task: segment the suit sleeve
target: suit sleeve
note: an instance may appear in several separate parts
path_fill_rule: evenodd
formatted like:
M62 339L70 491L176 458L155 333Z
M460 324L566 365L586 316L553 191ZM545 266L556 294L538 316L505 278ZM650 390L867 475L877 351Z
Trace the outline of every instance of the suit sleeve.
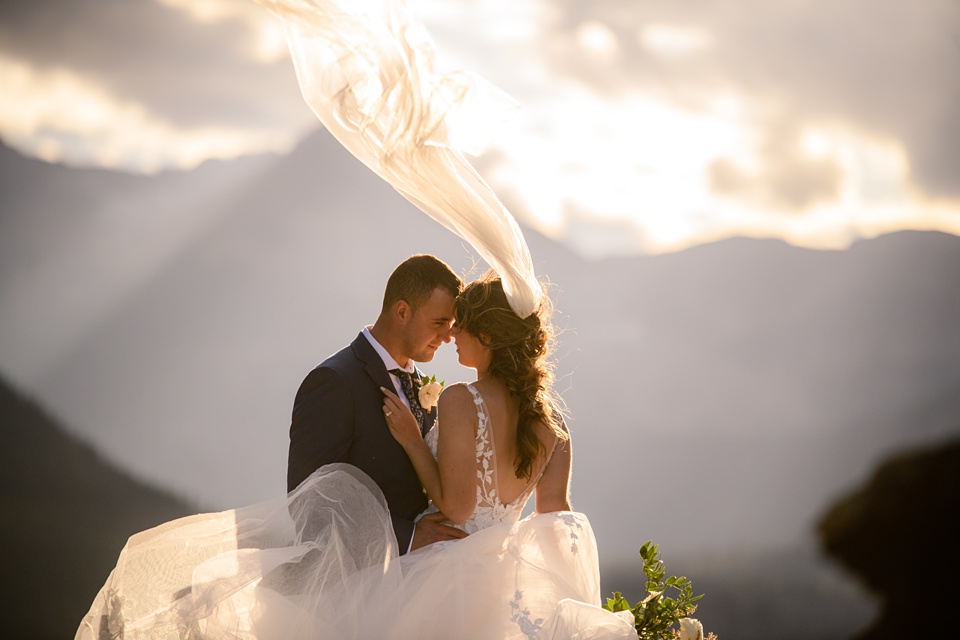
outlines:
M399 556L406 554L412 541L415 528L415 522L398 517L391 514L391 518L395 534L397 539Z
M301 385L295 398L290 431L290 444L288 458L287 491L292 491L317 469L326 464L346 461L354 437L354 409L349 386L345 384L338 372L328 367L320 367L310 372Z

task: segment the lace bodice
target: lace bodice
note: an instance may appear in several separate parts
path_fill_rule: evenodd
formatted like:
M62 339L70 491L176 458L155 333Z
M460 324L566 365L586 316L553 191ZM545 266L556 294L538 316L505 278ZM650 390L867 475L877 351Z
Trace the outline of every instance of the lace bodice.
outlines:
M459 528L471 533L502 522L518 522L525 504L534 490L553 454L556 444L551 449L542 465L531 477L531 481L518 497L506 505L500 499L494 434L489 422L489 411L479 391L473 385L465 384L473 397L477 412L476 449L476 476L477 480L476 507L472 515ZM432 454L436 459L440 425L440 418L424 438ZM438 511L432 501L426 513Z

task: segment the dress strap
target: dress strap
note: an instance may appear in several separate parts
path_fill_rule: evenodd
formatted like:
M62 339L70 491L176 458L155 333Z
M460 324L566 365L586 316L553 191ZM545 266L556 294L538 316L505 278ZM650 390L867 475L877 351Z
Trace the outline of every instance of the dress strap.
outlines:
M487 406L479 392L472 384L466 383L465 385L473 397L473 403L477 408L477 446L482 442L486 443L492 438L493 434L490 429L490 417L487 412Z
M493 430L489 426L489 417L485 403L481 394L471 383L464 384L473 396L477 411L477 432L475 436L478 480L477 497L478 505L493 505L499 502L499 487L498 476L496 472L497 464Z
M478 390L470 383L464 383L464 386L469 390L473 397L476 405L477 403L478 407L482 401L482 397Z
M560 441L560 438L555 436L554 443L549 452L535 479L532 480L531 485L535 487L539 482L542 477L554 454Z

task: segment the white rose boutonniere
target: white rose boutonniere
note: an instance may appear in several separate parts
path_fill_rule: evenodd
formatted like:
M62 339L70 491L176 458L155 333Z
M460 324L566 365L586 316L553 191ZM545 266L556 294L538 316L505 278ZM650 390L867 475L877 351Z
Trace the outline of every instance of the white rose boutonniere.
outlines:
M703 640L703 629L702 625L697 619L687 618L683 618L679 620L680 627L679 634L680 640Z
M429 377L424 375L421 381L421 386L418 394L418 398L422 407L430 414L432 408L436 406L440 395L444 386L444 381L437 382L435 375Z

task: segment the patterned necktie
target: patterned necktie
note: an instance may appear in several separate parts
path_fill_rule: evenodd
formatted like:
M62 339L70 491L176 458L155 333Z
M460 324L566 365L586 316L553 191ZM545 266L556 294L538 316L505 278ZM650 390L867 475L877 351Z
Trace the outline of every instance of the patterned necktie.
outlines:
M419 400L419 394L420 382L419 378L407 372L400 369L393 369L388 372L396 376L400 381L402 389L410 405L411 410L420 428L422 434L424 430L424 411Z

